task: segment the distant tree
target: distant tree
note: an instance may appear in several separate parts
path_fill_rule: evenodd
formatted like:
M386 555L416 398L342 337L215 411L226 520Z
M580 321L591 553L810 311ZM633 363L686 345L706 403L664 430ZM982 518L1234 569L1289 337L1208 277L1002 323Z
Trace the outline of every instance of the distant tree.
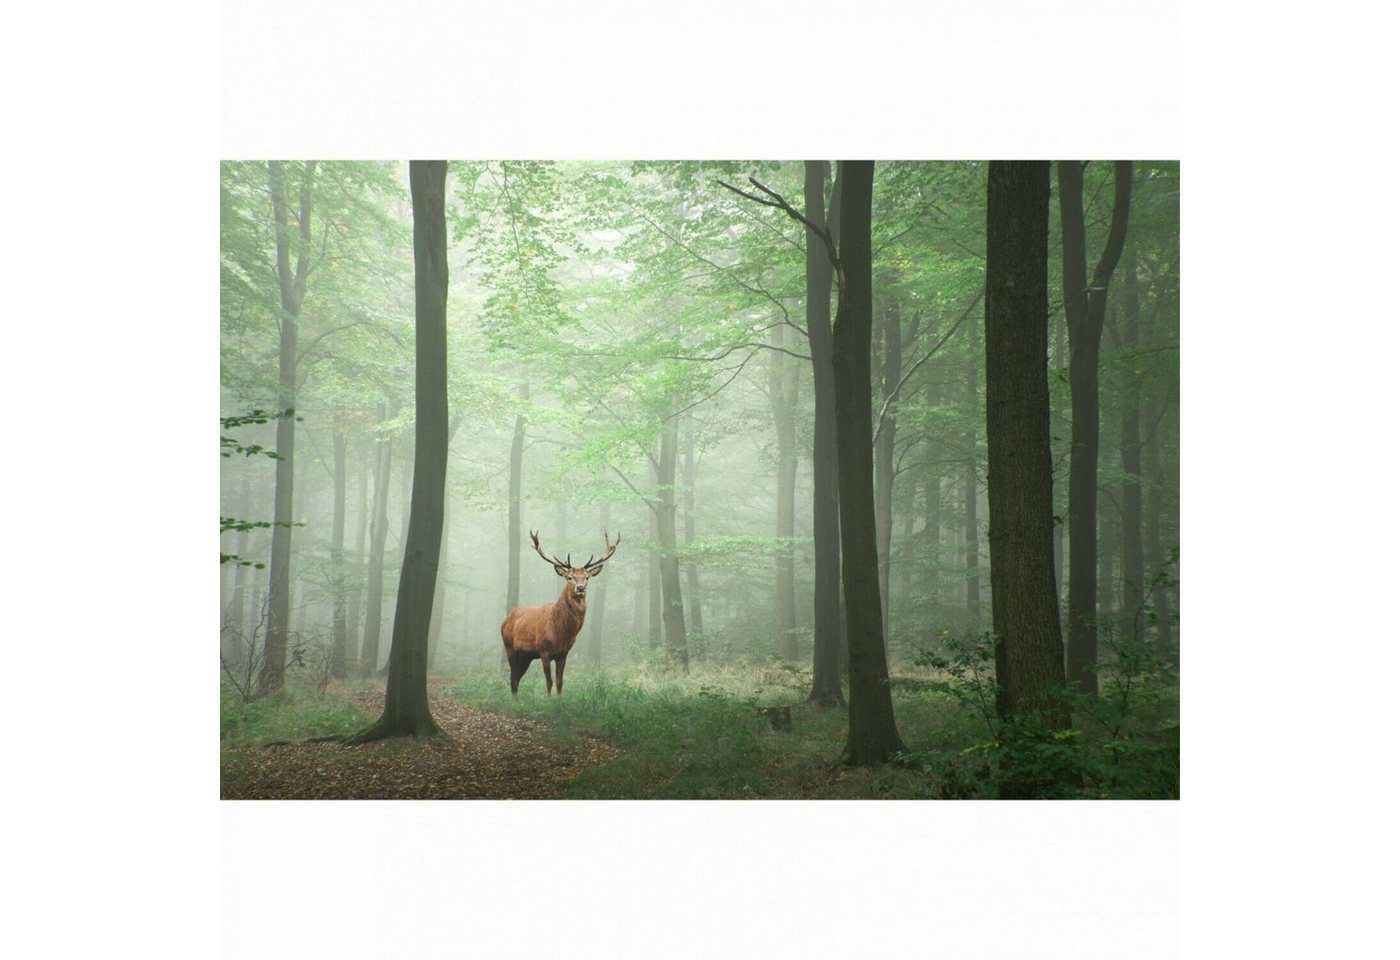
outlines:
M875 526L872 447L871 352L873 317L871 278L871 201L874 165L873 161L842 161L842 176L839 307L832 338L839 473L842 574L845 595L850 679L849 730L842 760L850 765L882 763L904 748L895 726L882 624Z
M384 711L377 722L349 739L356 744L397 735L429 736L441 733L430 711L427 690L428 641L442 540L448 443L446 316L448 280L445 204L446 161L414 161L410 163L410 187L412 196L415 276L415 438L412 504L400 579L390 654Z
M359 661L359 671L362 676L369 676L377 670L383 617L383 576L388 525L388 491L392 474L393 438L386 430L379 438L375 446L374 493L370 524L370 540L367 572L365 625ZM396 415L391 408L386 416Z
M1048 162L993 162L989 165L987 218L986 393L990 567L999 710L1004 718L1032 714L1056 730L1068 727L1068 711L1063 697L1064 667L1054 572L1050 411L1047 366L1048 338L1047 256L1050 187Z
M1123 160L1114 164L1114 201L1108 237L1091 279L1087 278L1085 225L1083 203L1084 161L1057 162L1063 242L1063 290L1070 348L1071 429L1068 646L1067 669L1069 680L1090 696L1098 694L1096 592L1099 423L1099 360L1109 283L1125 243L1132 186L1132 162Z

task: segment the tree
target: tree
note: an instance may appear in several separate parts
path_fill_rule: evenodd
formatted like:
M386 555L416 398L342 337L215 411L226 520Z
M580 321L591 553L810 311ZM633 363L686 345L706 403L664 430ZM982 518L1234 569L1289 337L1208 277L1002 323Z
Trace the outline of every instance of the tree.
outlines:
M448 280L445 204L446 161L414 161L410 163L410 188L412 197L415 277L415 438L412 504L398 591L383 714L377 722L347 741L361 743L393 736L428 736L441 733L430 711L427 690L428 640L441 549L448 443L446 315Z
M1063 289L1070 347L1071 432L1068 647L1067 670L1069 680L1090 696L1097 695L1096 567L1099 424L1098 378L1100 345L1107 303L1108 285L1125 243L1132 186L1132 162L1119 160L1114 166L1114 200L1109 234L1090 283L1086 278L1086 244L1083 202L1084 162L1058 161L1063 250Z
M1050 183L1048 162L993 162L988 171L985 369L991 593L999 713L1004 720L1028 716L1056 731L1068 727L1068 710L1063 697L1064 667L1054 569L1049 385L1047 371L1048 335L1047 263ZM1024 794L1021 784L1008 784L1010 795Z
M280 295L279 408L290 411L296 407L297 369L297 319L301 309L311 262L311 192L316 166L315 161L306 162L300 185L297 231L294 238L289 218L284 172L280 161L268 161L268 176L275 226L276 270ZM268 592L269 620L257 691L259 696L277 695L283 691L290 606L291 533L293 501L295 418L283 415L277 422L274 522ZM296 264L293 270L291 252L294 241L296 246Z
M825 228L834 244L839 244L840 178L833 184L829 203L826 197L828 161L807 161L804 166L804 212L810 224L805 231L806 267L806 323L813 370L814 416L812 449L813 475L814 598L813 681L809 700L821 707L839 706L845 703L841 687L841 651L845 641L841 606L841 560L834 376L832 362L831 294L834 266L818 230Z
M870 226L874 163L870 161L843 161L839 274L839 302L832 342L837 431L842 563L850 669L849 730L842 760L851 765L869 765L887 760L904 748L895 725L883 636L876 542L872 452L871 349L873 318Z

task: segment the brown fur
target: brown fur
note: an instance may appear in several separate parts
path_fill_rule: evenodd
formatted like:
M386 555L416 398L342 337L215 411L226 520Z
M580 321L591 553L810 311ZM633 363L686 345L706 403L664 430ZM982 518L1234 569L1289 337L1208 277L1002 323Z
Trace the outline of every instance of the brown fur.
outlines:
M555 684L550 668L554 663L558 689L561 695L565 662L583 625L586 611L586 597L575 597L572 584L567 582L558 600L554 603L528 607L517 607L508 614L501 626L501 635L511 670L512 693L518 692L518 683L532 661L540 658L546 678L547 695L553 691Z

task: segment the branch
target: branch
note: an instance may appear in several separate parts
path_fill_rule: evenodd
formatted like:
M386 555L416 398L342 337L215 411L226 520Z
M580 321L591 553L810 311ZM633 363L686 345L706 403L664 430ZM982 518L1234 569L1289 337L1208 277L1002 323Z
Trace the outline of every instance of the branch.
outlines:
M773 199L768 200L738 188L722 180L716 181L721 185L741 196L760 204L782 210L795 220L803 224L823 241L832 264L838 274L844 274L829 229L825 226L819 227L789 204L783 197L751 176L749 182Z
M958 318L946 334L921 358L906 371L885 400L878 415L877 426L872 439L872 444L879 439L880 433L886 420L886 414L890 405L897 397L902 387L912 374L939 349L943 346L982 299L984 291L979 291L979 293Z

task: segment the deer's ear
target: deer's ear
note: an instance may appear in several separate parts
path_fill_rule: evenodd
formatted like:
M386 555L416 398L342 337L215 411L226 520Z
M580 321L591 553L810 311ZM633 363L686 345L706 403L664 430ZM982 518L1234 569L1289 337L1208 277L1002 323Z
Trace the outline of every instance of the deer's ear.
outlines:
M598 564L588 568L587 567L590 578L598 576L602 573L604 568L602 564Z
M554 567L556 574L562 578L566 578L569 573L569 567L559 564L555 564Z

